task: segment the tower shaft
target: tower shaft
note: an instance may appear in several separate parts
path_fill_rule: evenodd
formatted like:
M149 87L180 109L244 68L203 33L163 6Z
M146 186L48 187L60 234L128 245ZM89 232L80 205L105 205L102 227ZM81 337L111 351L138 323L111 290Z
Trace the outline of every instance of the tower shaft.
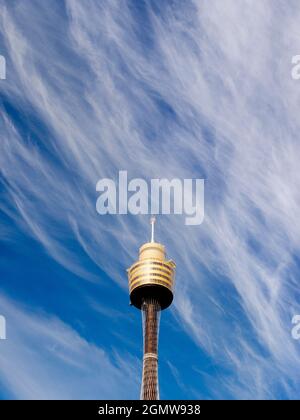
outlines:
M143 368L141 392L141 400L159 400L158 381L158 339L159 333L160 307L159 301L154 298L146 298L143 302L142 307L143 325L144 347Z

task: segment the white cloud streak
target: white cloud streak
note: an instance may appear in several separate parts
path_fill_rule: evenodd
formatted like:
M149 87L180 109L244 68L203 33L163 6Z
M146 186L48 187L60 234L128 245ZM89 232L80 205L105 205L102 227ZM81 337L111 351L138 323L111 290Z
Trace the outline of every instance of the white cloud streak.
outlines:
M138 391L138 361L129 354L120 355L116 352L113 357L108 355L106 351L85 340L74 330L56 317L40 312L33 312L2 295L0 295L0 309L6 314L7 324L7 339L0 342L0 375L2 384L10 390L13 398L24 399L115 399L117 394L125 399L134 397Z
M220 381L224 394L233 398L277 398L280 389L288 398L295 398L299 374L299 344L291 339L290 318L300 306L296 299L298 266L295 257L299 251L300 226L298 218L300 205L298 158L300 154L298 110L300 87L290 76L290 58L299 52L299 10L295 1L199 1L163 3L158 14L147 2L144 36L150 36L141 44L139 28L129 3L86 1L67 0L65 17L46 2L29 1L9 6L1 5L2 34L10 59L5 84L1 84L3 94L30 114L37 113L47 128L44 153L32 139L24 140L10 119L4 115L0 162L2 174L10 185L10 203L14 203L16 212L1 202L0 208L14 216L22 228L41 242L53 258L80 276L95 281L94 273L83 267L63 242L70 236L76 239L86 255L120 285L126 289L125 269L135 256L147 224L146 218L116 217L112 220L97 215L95 209L95 184L100 177L116 177L119 170L128 170L132 175L144 178L163 177L206 177L206 222L199 228L187 228L177 216L160 218L160 232L178 266L177 291L174 314L199 345L215 360L222 360L232 374ZM172 117L166 117L166 109L170 110Z

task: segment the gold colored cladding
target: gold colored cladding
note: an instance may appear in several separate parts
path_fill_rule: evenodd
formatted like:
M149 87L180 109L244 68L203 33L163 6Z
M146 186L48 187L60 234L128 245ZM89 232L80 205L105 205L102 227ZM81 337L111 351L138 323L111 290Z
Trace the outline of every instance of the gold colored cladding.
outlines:
M138 268L130 272L130 276L131 282L137 276L150 274L153 273L160 273L164 275L169 277L173 276L174 272L174 271L166 267L160 267L154 266L151 264L148 265L141 268Z
M158 266L165 266L171 269L175 267L175 264L172 260L168 261L155 258L147 259L143 260L139 260L131 265L131 267L126 271L131 271L140 266L151 264Z
M135 282L130 288L130 292L136 288L142 285L149 285L147 284L156 285L162 285L172 291L172 284L169 283L162 279L156 278L152 278L150 282L149 279L146 281L140 280Z
M170 275L171 274L165 275L167 274L163 271L158 271L158 270L156 271L152 271L136 273L135 272L134 276L130 276L130 282L131 284L137 279L156 276L162 277L164 279L168 281L172 280L172 274Z
M130 288L130 293L132 293L132 292L140 287L147 287L148 285L155 286L159 286L163 287L171 292L173 292L171 288L171 286L168 286L163 282L159 280L155 280L151 282L142 283L144 282L139 283L136 285L131 289Z
M145 260L150 259L159 260L163 262L165 261L165 248L162 244L156 243L150 243L152 242L144 244L140 247L139 252L139 260Z
M173 274L165 275L167 273L163 272L155 271L151 271L149 272L139 273L141 274L137 275L136 272L134 276L130 276L129 280L130 288L134 282L135 284L137 279L143 279L146 281L151 278L156 277L158 277L163 280L172 284L173 284Z
M143 261L141 262L139 261L133 264L127 271L131 274L140 268L146 267L151 265L154 268L162 268L168 270L172 273L175 266L175 263L174 265L173 261L162 262L161 260L156 260L152 259L150 260Z
M132 265L128 270L129 283L130 293L136 288L143 285L152 284L162 285L172 291L175 265L174 261L165 261L165 247L158 243L150 242L142 245L139 251L139 260Z
M129 283L130 289L131 290L141 284L157 283L158 284L155 280L160 280L159 284L163 284L164 285L172 290L173 282L173 273L165 276L164 273L159 272L155 271L149 272L150 271L140 274L142 275L137 275L134 272L134 276L130 275Z
M164 285L172 291L173 282L165 279L159 276L148 276L147 278L141 279L136 280L131 283L130 284L130 292L135 288L139 286L139 285L152 284L157 284Z

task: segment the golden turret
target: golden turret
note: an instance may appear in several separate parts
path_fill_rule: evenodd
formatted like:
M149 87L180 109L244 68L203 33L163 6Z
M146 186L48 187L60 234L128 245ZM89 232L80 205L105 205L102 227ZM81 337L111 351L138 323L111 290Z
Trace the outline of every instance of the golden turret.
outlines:
M139 250L139 259L128 269L128 273L130 300L133 305L140 309L144 298L154 298L159 302L161 309L165 309L172 303L173 297L173 291L175 268L175 263L170 260L166 260L166 254L164 245L154 242L154 228L155 218L151 219L152 230L151 241L141 246Z

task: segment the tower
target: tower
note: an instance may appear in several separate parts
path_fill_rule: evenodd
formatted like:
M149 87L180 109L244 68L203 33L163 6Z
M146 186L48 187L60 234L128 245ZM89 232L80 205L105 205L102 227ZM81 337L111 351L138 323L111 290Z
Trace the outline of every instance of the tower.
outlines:
M166 259L165 247L161 244L154 241L154 230L155 218L151 218L151 241L141 246L139 250L139 259L128 270L129 291L131 304L142 311L143 337L143 367L141 393L141 400L155 400L159 399L158 379L158 343L160 312L172 304L173 296L173 291L175 268L175 262Z

